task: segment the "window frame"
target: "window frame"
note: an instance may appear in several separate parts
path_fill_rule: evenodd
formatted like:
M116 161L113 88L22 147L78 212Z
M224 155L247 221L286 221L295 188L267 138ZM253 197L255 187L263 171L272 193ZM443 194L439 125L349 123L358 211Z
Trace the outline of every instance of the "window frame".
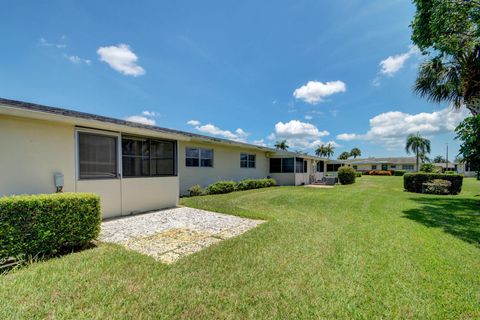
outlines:
M131 178L148 178L169 177L173 177L178 176L178 170L177 166L178 158L177 140L162 139L153 137L133 135L127 134L122 134L120 143L120 155L122 162L121 172L122 178L130 179ZM123 145L122 143L124 138L127 139L146 139L149 143L149 154L148 159L149 163L149 175L145 175L125 176L123 169ZM173 170L172 174L158 174L152 175L152 160L165 160L170 158L154 157L152 156L151 145L152 140L154 142L165 142L172 143L173 147L173 159L172 157L173 165ZM135 156L127 155L124 157L139 158L147 158L146 156Z
M252 153L240 153L240 168L245 169L256 169L256 154ZM242 156L246 156L248 160L242 160ZM246 161L246 166L244 166L243 167L242 162L245 162ZM250 159L251 156L253 156L253 161L251 160ZM250 162L251 163L253 162L253 166L250 166Z
M371 165L371 170L377 170L377 165Z
M325 162L321 160L319 160L318 162L317 160L316 167L316 172L324 173L325 171Z
M75 158L76 162L75 167L75 172L76 180L80 181L99 180L115 180L121 178L121 170L122 166L121 155L121 136L120 132L107 131L87 128L81 127L75 127L74 141L75 147ZM115 177L80 177L80 134L87 134L101 136L105 136L114 137L116 140L116 173Z
M190 168L214 168L214 149L212 148L192 147L190 147L186 146L184 155L185 155L185 161L184 163L185 167ZM197 159L197 158L187 157L187 149L189 149L198 150L198 165L196 166L191 165L187 165L187 159ZM202 150L211 150L211 158L204 158L204 160L211 160L211 166L202 166Z
M269 173L291 173L295 174L295 157L291 157L287 158L269 158ZM280 160L280 171L272 172L271 169L271 161L275 159L276 160ZM293 166L292 171L284 171L284 167L287 165L284 165L284 160L293 160Z
M406 165L402 165L402 170L412 171L415 170L415 165L409 164L404 164Z

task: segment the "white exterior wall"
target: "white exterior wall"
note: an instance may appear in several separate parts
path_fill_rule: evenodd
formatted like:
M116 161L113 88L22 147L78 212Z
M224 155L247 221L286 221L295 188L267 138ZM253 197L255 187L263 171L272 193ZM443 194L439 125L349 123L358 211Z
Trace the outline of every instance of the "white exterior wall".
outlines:
M101 198L102 214L103 218L107 218L137 212L173 207L178 204L179 176L169 177L159 177L112 179L98 179L80 180L76 179L76 168L77 164L75 147L75 128L74 124L69 124L0 115L0 195L52 193L56 191L54 183L54 173L62 173L64 177L64 192L90 192L98 194Z
M180 194L184 195L188 193L188 189L192 186L198 184L203 187L220 180L228 180L237 181L248 178L255 179L264 178L268 176L269 159L266 157L266 153L262 151L252 149L237 147L232 147L214 144L191 142L179 142L178 151L178 172L180 179ZM185 151L186 147L197 148L213 149L213 167L187 167L185 164ZM240 153L256 154L256 168L240 168Z
M269 176L274 179L275 179L278 185L285 186L291 186L295 185L295 173L269 173Z

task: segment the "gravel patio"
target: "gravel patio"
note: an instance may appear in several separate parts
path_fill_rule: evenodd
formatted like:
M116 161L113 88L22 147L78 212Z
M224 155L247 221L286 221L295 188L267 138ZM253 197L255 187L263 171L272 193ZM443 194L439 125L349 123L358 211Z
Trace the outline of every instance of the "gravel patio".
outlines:
M113 219L102 222L102 228L99 240L105 242L120 244L127 248L150 256L164 263L172 263L185 256L192 254L221 241L237 236L265 222L261 220L255 220L186 207L179 207L171 209L158 211Z

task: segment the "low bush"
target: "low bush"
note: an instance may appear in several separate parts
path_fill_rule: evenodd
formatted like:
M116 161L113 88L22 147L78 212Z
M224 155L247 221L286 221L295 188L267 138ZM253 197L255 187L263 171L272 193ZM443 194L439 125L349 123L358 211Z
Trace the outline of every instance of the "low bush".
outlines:
M356 173L356 171L351 167L347 166L343 166L338 169L337 173L339 181L342 184L351 184L355 183Z
M197 184L192 186L188 189L189 195L190 196L200 196L205 194L207 192L199 185Z
M403 176L406 172L406 170L397 170L394 172L394 176Z
M355 173L356 177L362 177L362 172L358 172L358 171Z
M222 194L229 193L235 191L236 187L236 183L233 181L219 181L212 184L211 184L206 188L206 192L209 194Z
M444 195L449 194L452 183L449 181L441 179L433 179L431 182L423 183L423 193Z
M370 175L385 176L392 176L392 175L391 171L385 170L370 170L368 174Z
M463 180L463 176L456 174L451 174L429 173L420 172L416 173L406 173L404 176L404 189L411 192L422 193L423 191L423 183L429 183L436 179L446 180L452 183L449 189L449 193L454 195L460 193L462 188Z
M264 188L274 186L276 185L276 181L274 179L270 178L267 178L263 179L246 179L242 180L237 183L236 188L238 190L247 190L251 189Z
M0 260L11 258L18 259L27 259L33 257L45 257L57 254L66 249L83 247L98 236L100 231L101 217L100 199L97 195L82 193L57 193L59 194L31 195L0 197Z
M457 172L453 171L445 171L445 174L454 174Z
M430 173L435 172L435 166L433 164L429 163L423 163L422 165L421 163L420 170L421 172L425 172Z

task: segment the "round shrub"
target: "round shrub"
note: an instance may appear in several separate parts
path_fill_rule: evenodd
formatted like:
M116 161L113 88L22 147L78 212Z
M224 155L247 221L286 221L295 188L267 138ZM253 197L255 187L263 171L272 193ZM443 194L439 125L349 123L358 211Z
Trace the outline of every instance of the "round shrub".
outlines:
M430 194L446 195L449 194L452 183L449 181L441 179L433 179L431 182L423 183L423 193Z
M208 194L222 194L229 193L235 191L236 185L237 184L233 181L219 181L209 185L206 190Z
M408 173L403 176L404 182L404 189L410 192L422 193L424 190L424 183L429 183L436 179L446 180L452 183L449 189L449 194L455 195L460 193L462 188L463 180L463 176L456 174L450 174L428 173L420 172L418 173Z
M339 168L337 173L338 175L339 182L342 184L351 184L355 183L356 173L356 171L351 167L347 166L343 166Z
M189 195L190 196L200 196L205 194L205 190L199 185L197 184L192 186L188 189Z
M356 174L356 177L362 177L362 172L358 172L358 171L354 174Z

